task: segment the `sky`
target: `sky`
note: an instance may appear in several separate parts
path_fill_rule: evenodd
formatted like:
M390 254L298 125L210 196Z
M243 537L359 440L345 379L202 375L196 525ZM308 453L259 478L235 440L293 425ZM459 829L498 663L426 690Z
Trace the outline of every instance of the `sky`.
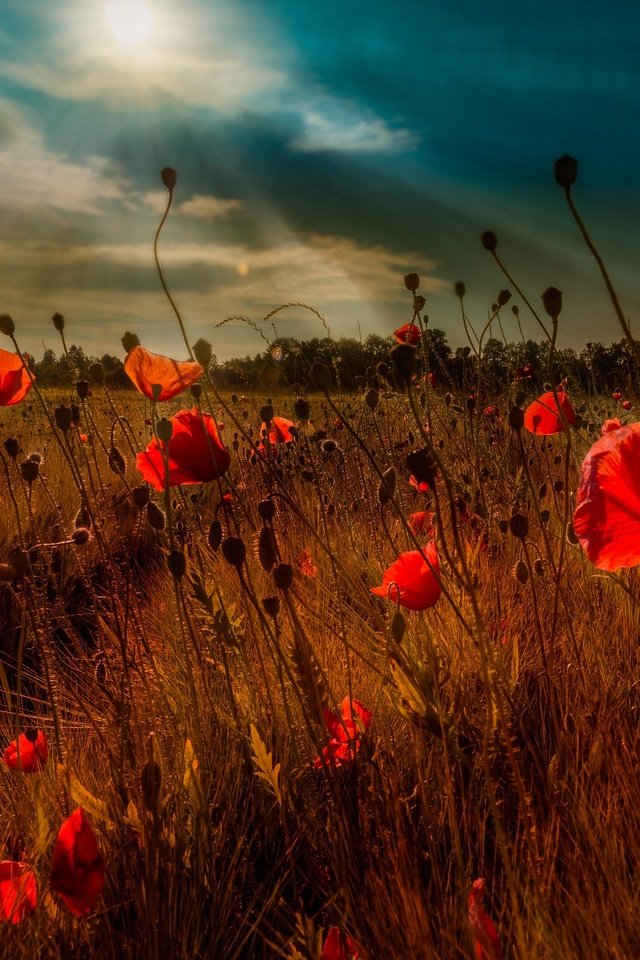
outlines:
M178 170L173 208L159 243L167 281L182 311L190 340L208 338L220 360L265 349L253 327L227 317L246 316L259 325L271 310L290 301L310 304L324 316L333 337L387 334L410 317L410 299L402 282L406 272L419 272L430 324L445 331L453 347L465 343L454 282L466 282L468 314L481 327L499 290L508 284L478 240L486 228L497 232L501 257L534 304L549 284L564 292L559 344L580 349L589 340L609 342L622 336L594 262L580 239L553 176L553 160L567 152L580 162L575 199L605 260L632 325L640 306L637 260L640 205L640 5L622 0L516 4L509 0L418 2L271 0L0 0L0 312L12 314L21 346L40 357L45 345L60 350L50 319L54 311L65 315L69 342L81 343L88 354L121 353L120 336L132 329L150 350L183 358L186 351L153 265L152 240L167 198L159 170L168 165ZM265 335L307 338L326 334L317 316L290 307L262 326ZM537 338L537 327L522 308L524 334ZM505 333L518 339L508 307Z

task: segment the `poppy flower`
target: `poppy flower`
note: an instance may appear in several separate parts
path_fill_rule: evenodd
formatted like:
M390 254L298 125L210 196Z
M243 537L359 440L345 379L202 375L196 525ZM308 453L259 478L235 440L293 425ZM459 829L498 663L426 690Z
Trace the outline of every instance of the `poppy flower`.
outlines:
M526 408L524 416L524 426L532 433L539 435L551 435L564 432L564 423L559 411L562 411L569 425L575 424L576 416L568 397L563 391L557 390L558 405L552 391L546 392Z
M363 956L362 949L353 938L345 934L336 926L331 926L324 942L321 955L320 960L360 960Z
M617 418L612 418L604 421L604 422L601 428L601 435L605 435L607 433L612 432L622 427L621 421Z
M268 439L271 444L285 443L293 442L296 438L291 432L292 426L295 430L295 424L291 421L282 417L274 416L271 421L268 430L264 421L261 426L261 435L268 432Z
M491 917L485 912L483 904L485 885L484 879L478 879L473 882L468 898L468 919L473 935L476 960L500 960L501 954L499 939L495 924Z
M361 736L368 730L372 720L372 713L358 700L351 701L347 695L343 700L341 706L341 718L337 717L334 713L327 709L323 709L324 720L331 737L327 746L322 749L322 757L315 758L314 765L316 769L333 762L335 766L339 766L354 759L361 745Z
M441 593L441 586L439 578L440 569L435 542L431 540L421 551L415 550L401 553L397 560L386 569L383 575L382 585L370 589L371 593L393 601L410 610L422 610L432 607L437 601Z
M83 916L90 911L101 893L105 882L105 864L93 831L82 808L78 807L63 823L57 835L52 854L51 886L58 894L71 912L78 916Z
M301 554L298 563L298 569L304 576L314 578L317 574L317 567L314 563L310 551L305 548Z
M402 344L417 345L421 339L421 333L419 327L413 323L409 322L404 324L393 332L393 337L397 342Z
M626 399L624 400L623 400L621 405L625 411L627 411L631 409L632 405L631 401L627 399Z
M617 401L621 400L622 398L622 393L617 390L612 393L612 398Z
M5 860L0 863L0 920L16 924L27 918L36 909L37 893L35 876L30 866L25 863L17 861Z
M590 560L600 569L611 571L640 564L640 423L636 422L604 434L592 445L581 466L573 524L578 539Z
M168 443L168 463L169 485L204 483L223 475L230 465L230 455L220 441L215 420L212 416L195 408L181 411L170 418L173 430L171 438ZM162 450L165 444L154 438L148 445L145 451L137 455L136 464L141 476L158 490L165 489L165 466Z
M411 475L409 479L409 484L417 491L421 493L428 493L430 489L429 484L425 481L419 482L414 475Z
M12 406L23 400L31 388L32 383L23 360L16 354L0 349L0 406Z
M177 361L170 358L152 353L141 346L136 346L127 354L123 369L140 392L151 400L161 402L171 399L200 379L204 373L203 367L195 361ZM154 387L161 390L154 395Z
M22 734L8 745L3 754L3 760L10 769L20 770L24 773L33 773L42 769L48 757L48 745L46 735L40 730L28 730L26 734Z
M433 522L434 514L429 511L418 511L411 514L408 519L408 523L415 535L422 534L429 534L433 529Z

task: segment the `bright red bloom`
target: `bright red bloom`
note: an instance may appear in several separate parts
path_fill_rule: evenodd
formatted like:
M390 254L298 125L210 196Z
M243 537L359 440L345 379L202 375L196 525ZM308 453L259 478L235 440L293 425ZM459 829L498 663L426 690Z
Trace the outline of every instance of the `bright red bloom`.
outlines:
M80 441L84 444L87 443L88 439L88 435L80 432L79 437Z
M501 960L501 951L497 930L494 922L484 909L483 903L485 888L485 879L478 879L473 882L468 898L468 919L474 938L475 953L477 960Z
M401 553L397 560L384 572L381 586L370 588L371 593L381 596L394 602L399 602L401 606L413 610L422 610L432 607L437 601L441 593L441 586L439 578L440 570L435 541L430 541L421 551L415 550Z
M16 354L0 349L0 406L12 406L23 400L31 388L32 383L23 360Z
M411 475L409 479L409 484L417 491L421 493L428 493L430 488L428 483L425 481L418 482L415 476Z
M621 421L617 418L613 418L605 420L601 428L601 434L604 435L607 433L612 432L622 427Z
M30 866L23 862L7 860L0 862L0 920L16 924L27 918L36 909L37 899L37 893L35 876Z
M429 511L418 511L411 514L408 519L408 523L412 530L416 535L421 534L430 534L433 529L433 524L434 514Z
M31 730L26 734L22 734L8 745L3 754L3 760L10 769L20 770L24 773L33 773L42 769L48 757L48 741L43 731Z
M51 886L58 894L69 909L78 916L82 916L90 911L101 893L105 882L105 864L93 831L82 808L78 807L63 823L57 835L52 855Z
M313 578L317 575L317 567L314 563L310 551L304 548L300 556L298 562L298 570L305 576Z
M623 409L627 411L631 409L632 405L631 401L627 399L626 399L624 400L623 400L621 405Z
M223 475L230 465L230 455L220 440L215 420L212 416L195 408L181 411L171 418L173 432L168 447L169 485L204 483ZM148 445L145 451L136 456L136 464L141 476L158 490L165 489L165 466L162 451L165 444L154 438Z
M612 398L617 401L621 400L622 398L622 394L621 392L616 390L612 394Z
M315 758L314 765L317 769L332 762L337 766L354 759L361 745L361 736L368 730L372 720L372 713L358 700L351 701L347 695L343 700L341 706L341 718L337 717L334 713L327 709L322 709L325 722L331 737L327 746L323 748L322 757Z
M341 930L336 926L331 926L324 942L320 960L360 960L363 956L362 949L353 938L348 935L343 934Z
M140 392L150 399L160 402L171 399L200 379L204 373L202 366L194 361L177 361L170 358L152 353L141 346L136 346L127 354L123 369ZM153 386L161 387L160 392L154 397Z
M640 423L636 422L607 433L594 443L582 463L573 524L575 532L588 557L599 569L611 571L640 564Z
M405 344L417 345L421 338L421 333L419 328L416 324L407 322L395 330L392 334L396 342Z
M291 421L283 417L275 416L271 420L268 432L268 439L271 444L286 443L293 442L296 438L290 431L296 425ZM261 426L261 435L267 432L267 426L264 421Z
M549 391L544 394L527 407L524 416L524 426L531 432L538 435L551 435L562 432L565 426L559 411L563 412L569 425L575 424L576 416L568 397L562 390L557 391L559 407L556 401L553 392Z

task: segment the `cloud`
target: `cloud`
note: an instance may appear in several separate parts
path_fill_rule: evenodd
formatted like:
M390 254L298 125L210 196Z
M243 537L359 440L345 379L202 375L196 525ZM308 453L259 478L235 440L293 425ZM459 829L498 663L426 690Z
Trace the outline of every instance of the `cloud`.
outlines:
M406 127L389 125L386 121L352 101L343 101L325 97L301 106L302 132L290 142L291 149L301 152L331 152L392 154L409 151L416 148L420 141L418 136Z
M241 213L244 209L244 204L237 198L222 198L211 195L194 194L191 198L173 206L174 213L182 214L187 217L208 222ZM167 201L167 191L152 191L142 194L143 204L147 206L156 214L162 213L166 207Z

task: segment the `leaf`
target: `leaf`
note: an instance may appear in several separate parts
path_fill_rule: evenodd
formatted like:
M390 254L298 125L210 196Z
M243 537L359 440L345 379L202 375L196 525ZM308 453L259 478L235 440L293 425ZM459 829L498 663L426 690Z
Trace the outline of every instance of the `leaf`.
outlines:
M33 855L35 860L43 855L49 844L50 836L50 831L48 819L46 813L46 807L45 800L43 796L43 782L39 779L35 782L34 791L35 825L36 825L35 836L35 842L33 846Z
M0 682L5 693L7 708L7 713L10 713L12 709L12 699L10 685L5 670L0 662Z
M194 752L193 745L191 739L187 738L185 745L184 758L184 764L183 787L187 794L194 813L200 812L204 807L204 799L199 772L198 773L199 764Z
M64 764L58 764L58 774L66 778L69 792L72 799L86 812L97 819L112 825L113 821L109 814L106 802L97 798L86 789L72 772Z
M272 753L268 752L255 726L251 723L250 728L254 760L258 769L256 773L257 777L265 782L275 797L279 805L282 806L282 797L279 782L279 778L281 766L280 763L273 765Z

